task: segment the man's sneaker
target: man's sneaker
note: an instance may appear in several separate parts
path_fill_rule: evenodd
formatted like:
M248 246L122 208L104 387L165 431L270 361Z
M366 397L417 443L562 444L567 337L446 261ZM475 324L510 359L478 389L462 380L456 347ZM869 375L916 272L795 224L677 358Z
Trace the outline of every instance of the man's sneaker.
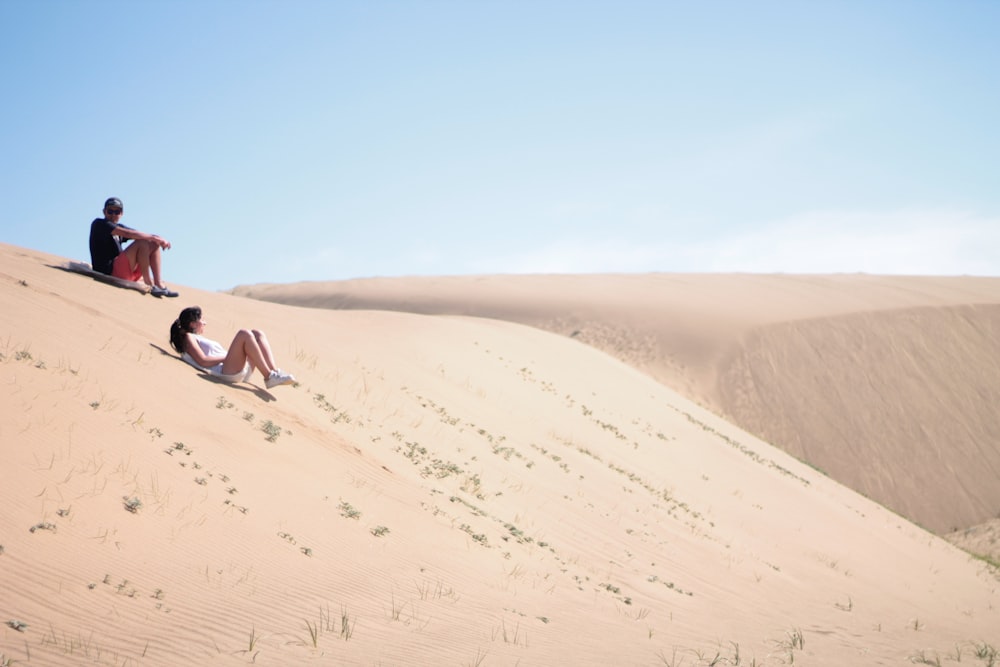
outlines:
M295 379L291 374L278 370L272 370L265 382L266 387L269 389L277 386L294 383Z
M150 293L156 297L176 297L180 294L165 287L152 286Z

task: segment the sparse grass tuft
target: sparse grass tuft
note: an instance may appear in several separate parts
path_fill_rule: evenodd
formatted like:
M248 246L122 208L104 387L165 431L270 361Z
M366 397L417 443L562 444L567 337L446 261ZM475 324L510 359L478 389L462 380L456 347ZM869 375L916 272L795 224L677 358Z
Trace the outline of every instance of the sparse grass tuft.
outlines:
M248 642L247 648L234 652L234 654L252 654L250 660L251 663L256 662L256 659L259 654L259 651L255 652L261 636L256 633L255 627L252 626Z
M341 618L341 637L346 641L350 639L353 635L354 629L356 622L352 622L347 611L342 607Z
M351 519L359 519L361 515L361 512L353 507L349 502L343 501L338 506L343 517Z
M936 667L941 667L941 663L940 658L935 654L933 658L928 656L925 651L922 650L909 658L912 663L930 665Z
M54 532L56 531L56 525L52 523L48 522L41 522L29 528L29 532L34 533L39 530L44 530Z
M319 628L319 624L312 624L309 620L305 620L305 622L310 638L313 648L317 648L318 644L318 639L320 630Z
M792 665L795 663L795 658L794 651L804 649L804 637L800 629L796 628L786 633L786 639L775 642L779 648L787 653L787 664Z
M269 442L275 442L284 430L279 426L275 424L270 420L266 420L261 426L261 430L266 434L266 440Z
M986 667L995 667L997 660L1000 655L995 647L985 642L981 644L974 644L974 653L978 659L984 661Z

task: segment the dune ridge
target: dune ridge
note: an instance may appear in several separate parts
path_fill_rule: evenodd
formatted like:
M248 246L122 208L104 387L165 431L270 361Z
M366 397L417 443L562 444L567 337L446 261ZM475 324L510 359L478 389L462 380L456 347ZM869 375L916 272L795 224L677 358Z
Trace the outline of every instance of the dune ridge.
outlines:
M232 293L282 303L334 309L385 309L421 313L465 314L519 322L572 337L611 354L857 490L939 534L970 528L1000 514L1000 357L1000 278L843 275L726 275L654 274L593 276L486 276L360 280L237 287Z
M920 659L984 665L1000 643L1000 593L995 569L715 415L627 364L585 344L517 323L479 318L300 308L178 286L181 299L159 300L54 269L62 258L0 244L0 442L3 472L0 497L0 660L12 665L657 665L887 665ZM181 306L202 305L212 338L226 339L241 325L265 328L283 367L299 377L299 385L265 391L259 378L240 386L221 385L184 364L167 348L167 328Z

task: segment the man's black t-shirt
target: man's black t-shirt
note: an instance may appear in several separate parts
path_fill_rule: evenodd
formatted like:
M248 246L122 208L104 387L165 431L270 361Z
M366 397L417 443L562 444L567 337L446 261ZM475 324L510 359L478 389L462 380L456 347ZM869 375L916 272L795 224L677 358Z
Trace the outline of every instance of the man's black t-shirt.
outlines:
M98 218L92 222L89 241L91 257L91 263L93 270L109 275L112 274L113 261L122 250L121 238L114 235L114 231L119 227L129 229L123 225L116 225L104 218Z

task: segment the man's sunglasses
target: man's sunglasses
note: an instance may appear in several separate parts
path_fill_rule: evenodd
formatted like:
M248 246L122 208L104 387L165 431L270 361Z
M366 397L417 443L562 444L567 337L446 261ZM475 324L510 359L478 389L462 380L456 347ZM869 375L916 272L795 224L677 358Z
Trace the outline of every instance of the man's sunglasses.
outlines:
M121 208L109 208L107 213L114 215L119 215L123 213L123 209Z

